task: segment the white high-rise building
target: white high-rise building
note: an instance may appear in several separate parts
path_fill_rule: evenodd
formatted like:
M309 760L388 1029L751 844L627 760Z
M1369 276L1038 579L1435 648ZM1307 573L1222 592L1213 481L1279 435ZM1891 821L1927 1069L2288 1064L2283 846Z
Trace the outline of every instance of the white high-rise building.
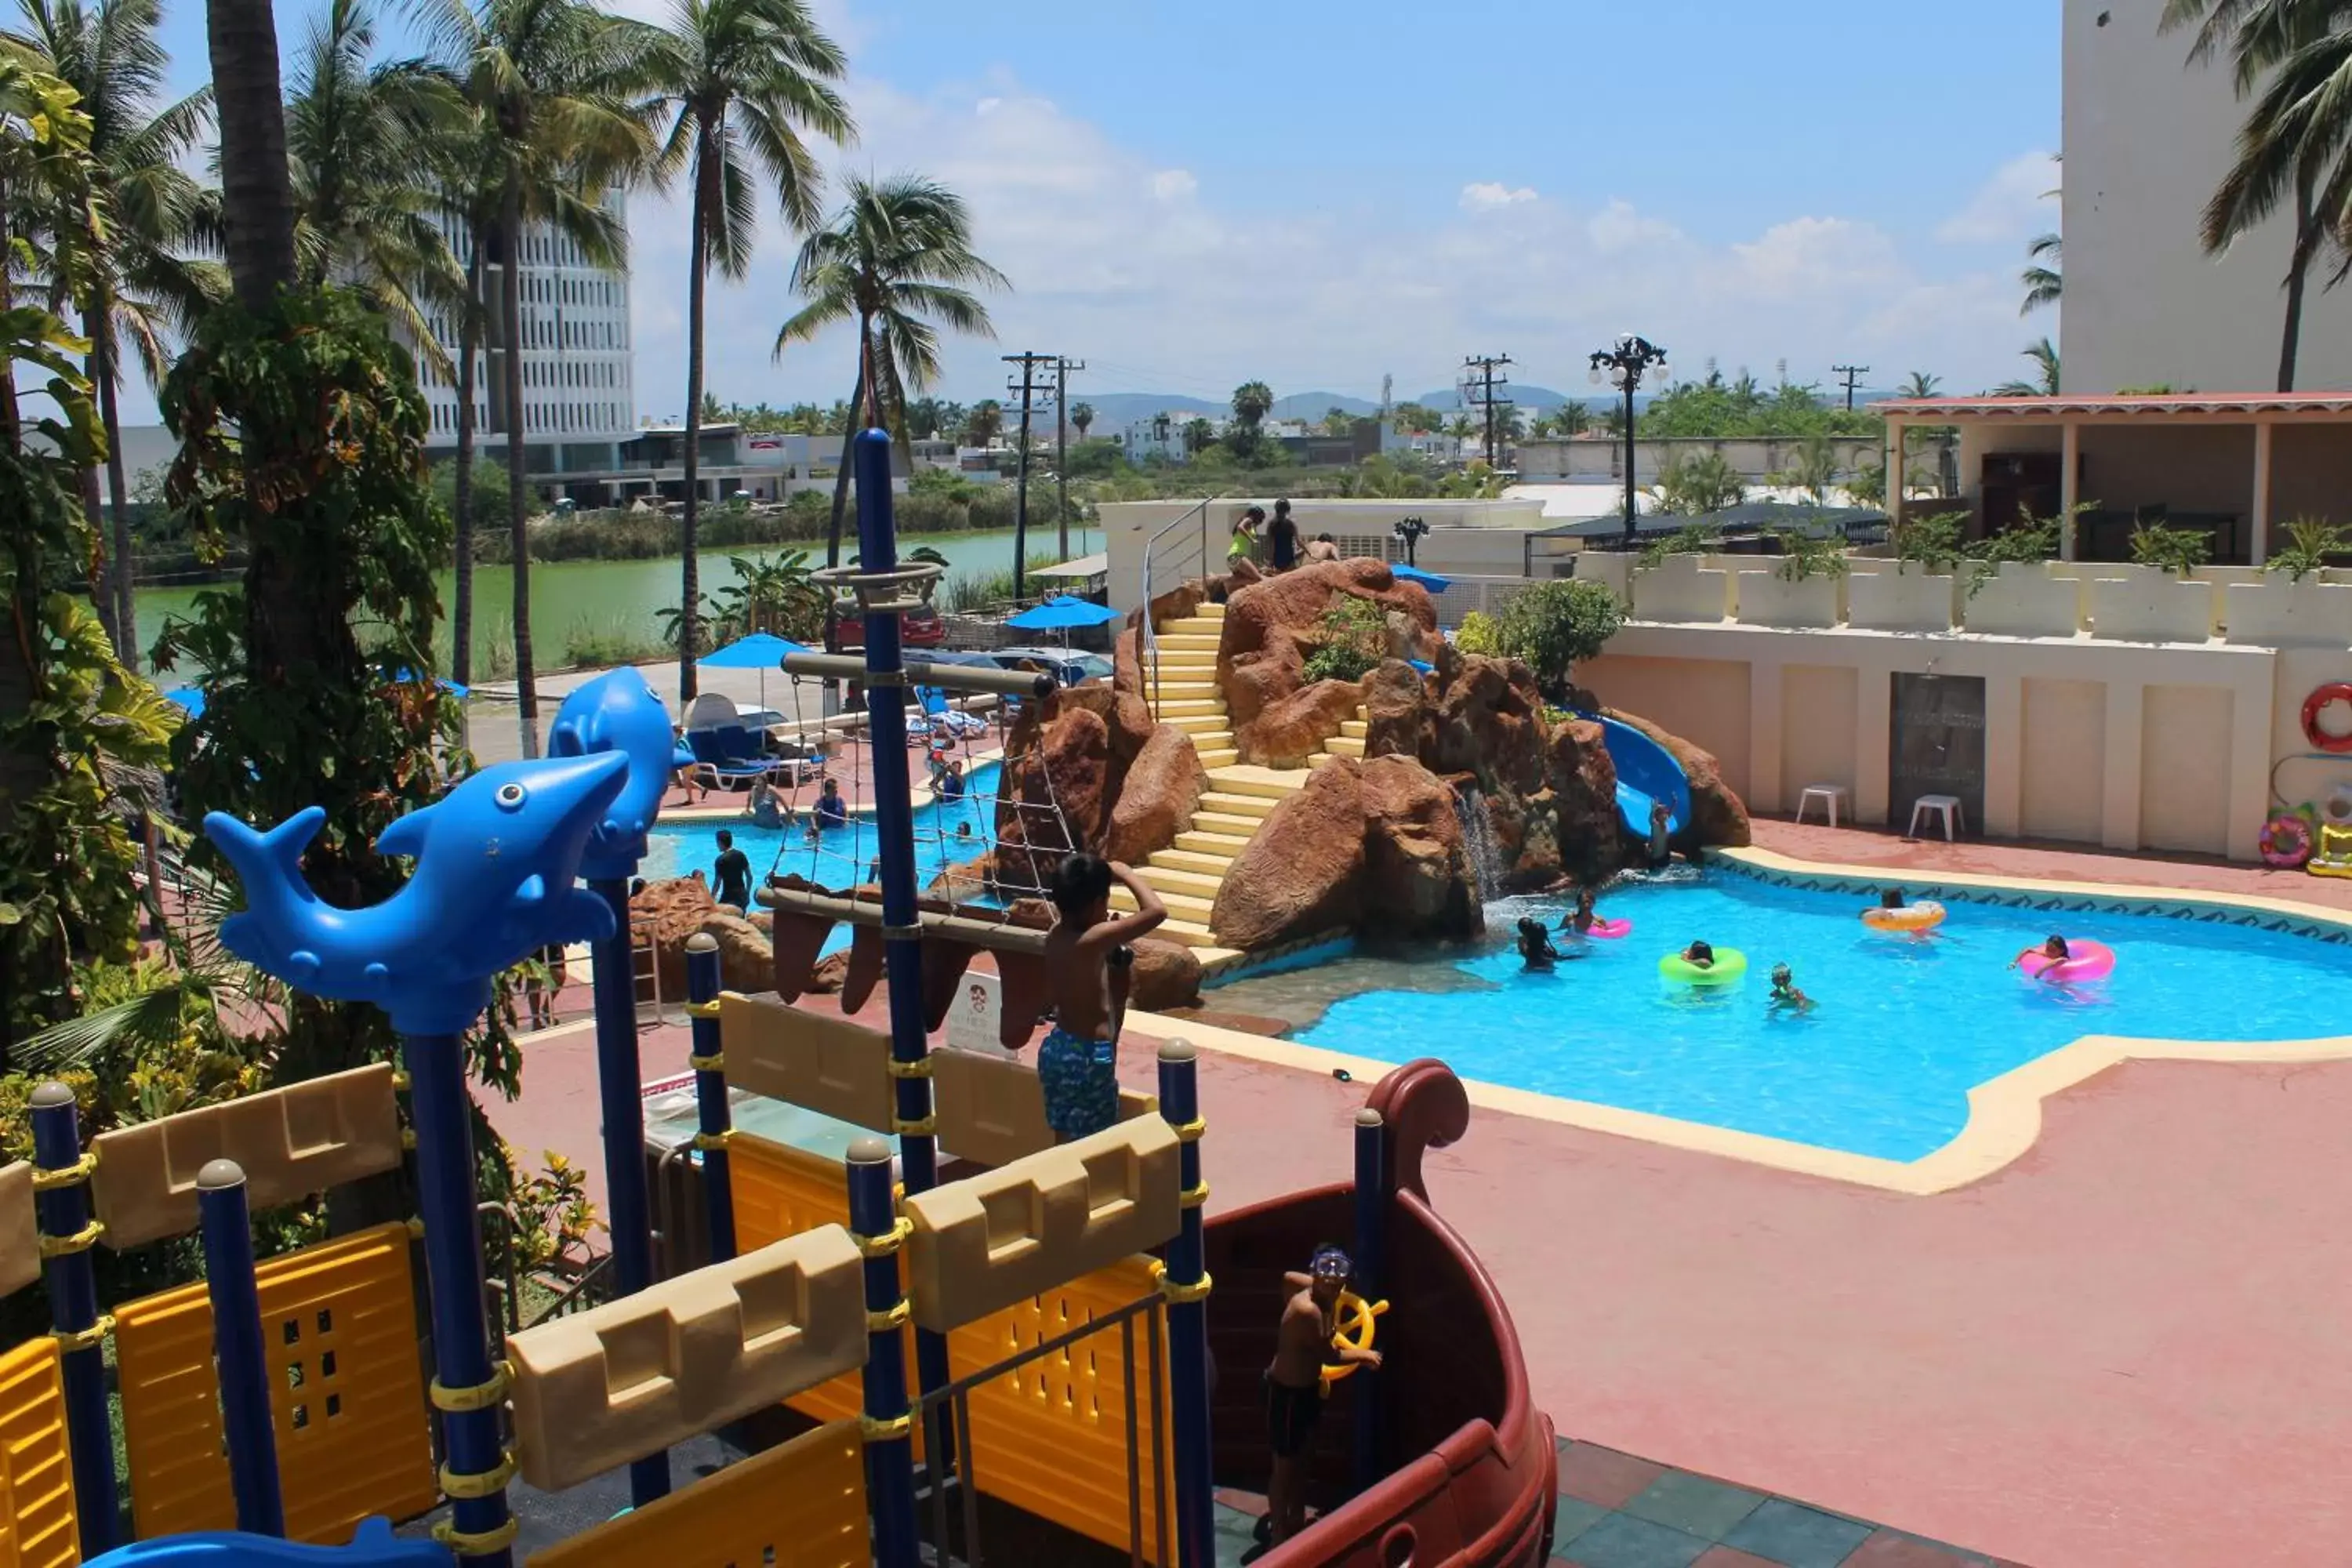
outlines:
M635 433L628 274L592 264L572 241L544 226L533 225L521 239L520 348L523 380L521 414L529 472L542 476L541 489L562 488L558 475L610 472L618 467L616 446ZM483 352L476 359L476 438L485 451L503 442L509 427L502 354L508 340L501 314L503 257L487 259L482 286L491 316ZM454 447L457 427L457 395L454 380L420 366L420 380L430 409L430 447ZM461 267L470 265L471 239L464 226L446 217L441 224ZM458 338L456 321L436 312L431 327L442 343L454 347ZM624 213L618 194L607 199L616 218Z

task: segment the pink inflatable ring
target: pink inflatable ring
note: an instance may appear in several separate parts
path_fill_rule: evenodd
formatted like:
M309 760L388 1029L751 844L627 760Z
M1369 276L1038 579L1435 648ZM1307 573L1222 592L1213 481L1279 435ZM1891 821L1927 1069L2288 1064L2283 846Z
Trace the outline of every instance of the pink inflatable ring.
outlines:
M1596 917L1590 927L1581 934L1592 939L1606 940L1621 940L1630 935L1633 930L1633 923L1629 918L1609 919Z
M2079 984L2105 979L2113 972L2116 957L2110 948L2093 939L2067 939L2069 958L2055 961L2037 950L2021 957L2018 967L2030 978L2062 984Z

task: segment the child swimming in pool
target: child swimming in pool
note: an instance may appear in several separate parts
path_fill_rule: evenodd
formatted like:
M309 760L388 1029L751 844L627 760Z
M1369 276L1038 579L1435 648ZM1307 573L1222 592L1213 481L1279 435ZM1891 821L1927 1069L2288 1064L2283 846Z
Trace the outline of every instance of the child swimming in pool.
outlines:
M2025 959L2038 954L2055 962L2063 962L2071 956L2065 940L2062 935L2053 934L2038 948L2031 947L2021 950L2011 962L2008 967L2014 969L2020 966Z
M1581 952L1563 952L1552 945L1543 922L1532 918L1522 918L1517 922L1517 949L1526 969L1531 972L1549 972L1556 962L1582 956Z
M1774 965L1770 973L1771 988L1769 1005L1776 1010L1786 1008L1801 1013L1811 1011L1815 1005L1814 1001L1794 984L1790 966L1784 963Z
M1560 921L1559 930L1581 937L1590 935L1596 920L1595 893L1589 886L1579 889L1572 911Z
M1713 966L1715 959L1711 945L1704 941L1695 941L1686 947L1681 954L1682 959L1696 968L1707 969Z
M1885 889L1881 895L1880 907L1888 910L1899 910L1906 907L1906 900L1903 889L1898 887L1891 887Z

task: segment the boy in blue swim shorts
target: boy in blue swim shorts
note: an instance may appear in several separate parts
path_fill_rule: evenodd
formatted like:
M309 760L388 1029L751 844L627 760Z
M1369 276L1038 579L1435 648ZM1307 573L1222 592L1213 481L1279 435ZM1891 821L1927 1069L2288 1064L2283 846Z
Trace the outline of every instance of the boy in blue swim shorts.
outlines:
M1114 975L1129 944L1161 925L1168 912L1155 890L1127 868L1082 851L1066 858L1054 876L1051 896L1059 918L1047 936L1045 955L1054 994L1055 1025L1039 1048L1037 1065L1048 1122L1059 1142L1068 1142L1110 1127L1118 1117L1117 1041L1124 1013L1125 974ZM1113 883L1126 887L1137 903L1137 911L1113 919L1108 905Z

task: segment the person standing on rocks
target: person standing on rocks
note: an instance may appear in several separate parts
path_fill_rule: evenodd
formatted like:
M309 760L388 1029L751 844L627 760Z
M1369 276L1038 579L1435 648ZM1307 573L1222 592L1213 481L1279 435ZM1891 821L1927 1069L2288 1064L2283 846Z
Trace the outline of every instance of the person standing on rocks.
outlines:
M1286 498L1276 500L1270 531L1272 569L1277 574L1288 571L1298 563L1300 530L1291 514L1291 503Z

